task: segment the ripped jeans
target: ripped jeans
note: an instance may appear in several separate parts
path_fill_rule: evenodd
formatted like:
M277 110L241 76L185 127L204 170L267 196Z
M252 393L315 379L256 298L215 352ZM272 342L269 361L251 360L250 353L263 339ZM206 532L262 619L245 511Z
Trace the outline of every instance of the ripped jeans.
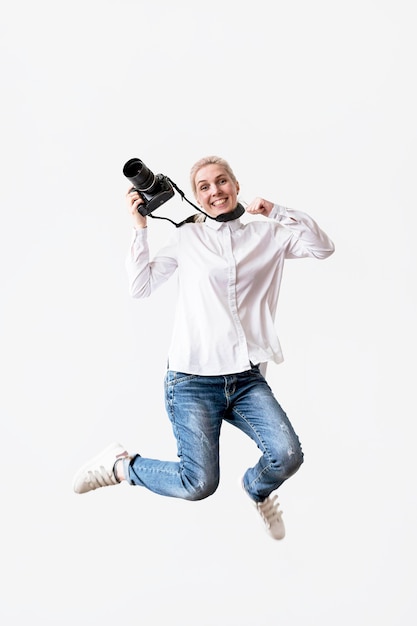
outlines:
M262 453L255 466L247 469L243 477L243 485L249 496L256 502L260 502L298 470L303 461L303 455L300 444L291 424L256 365L250 370L237 374L213 376L199 376L168 370L165 379L165 397L166 407L177 442L178 461L162 461L137 455L125 462L129 484L145 487L157 494L190 500L200 500L213 494L219 483L219 439L223 420L235 426L249 436L256 444Z

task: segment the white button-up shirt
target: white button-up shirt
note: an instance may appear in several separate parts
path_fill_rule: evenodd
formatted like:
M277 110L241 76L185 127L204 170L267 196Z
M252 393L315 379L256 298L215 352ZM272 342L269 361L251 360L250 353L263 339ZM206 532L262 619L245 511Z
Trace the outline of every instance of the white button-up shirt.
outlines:
M283 358L274 322L285 259L308 257L323 259L333 254L334 245L312 218L305 213L275 205L268 219L255 220L244 224L238 219L223 223L207 218L205 222L186 224L175 231L169 243L150 260L146 229L135 229L131 248L126 262L132 298L147 297L176 272L178 284L178 294L172 340L168 355L169 368L181 372L202 375L221 375L241 372L250 369L251 364L265 363L270 360L280 364Z

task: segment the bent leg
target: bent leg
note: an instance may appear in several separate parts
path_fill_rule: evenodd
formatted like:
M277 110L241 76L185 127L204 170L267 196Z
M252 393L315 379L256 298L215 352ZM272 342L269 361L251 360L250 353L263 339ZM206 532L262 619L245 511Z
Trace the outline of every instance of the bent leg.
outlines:
M130 484L143 486L156 493L162 495L190 500L199 500L209 496L216 490L219 482L219 438L224 409L224 405L218 392L218 387L210 377L202 377L168 371L165 378L165 397L166 407L177 443L178 462L163 461L136 456L128 465L128 480Z
M246 471L243 480L244 487L252 499L256 502L261 502L273 491L298 470L303 461L303 455L299 440L287 416L276 399L266 381L256 368L239 376L235 394L230 398L233 402L230 415L227 421L246 433L256 443L262 454L257 464Z

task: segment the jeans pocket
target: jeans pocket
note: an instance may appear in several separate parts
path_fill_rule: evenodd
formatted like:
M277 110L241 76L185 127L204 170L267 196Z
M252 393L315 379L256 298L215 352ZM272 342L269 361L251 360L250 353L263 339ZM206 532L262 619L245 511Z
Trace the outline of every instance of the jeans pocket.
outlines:
M166 386L169 386L181 383L193 379L197 377L197 375L181 372L171 370L167 370L165 377L165 382Z

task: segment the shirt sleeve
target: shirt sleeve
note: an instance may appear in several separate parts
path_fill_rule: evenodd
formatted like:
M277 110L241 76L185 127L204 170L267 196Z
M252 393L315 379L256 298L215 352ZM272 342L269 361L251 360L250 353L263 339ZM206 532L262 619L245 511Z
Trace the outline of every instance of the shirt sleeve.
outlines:
M150 261L149 247L147 237L147 229L142 229L134 230L131 245L126 260L126 266L129 284L129 290L132 297L137 298L144 298L149 296L162 284L167 281L177 268L177 249L176 238L172 238L168 245L161 249L154 259Z
M289 231L291 235L288 242L286 257L291 258L313 257L319 259L324 259L330 256L334 252L335 248L334 244L328 236L308 214L300 211L291 209L275 204L269 216L273 220Z

